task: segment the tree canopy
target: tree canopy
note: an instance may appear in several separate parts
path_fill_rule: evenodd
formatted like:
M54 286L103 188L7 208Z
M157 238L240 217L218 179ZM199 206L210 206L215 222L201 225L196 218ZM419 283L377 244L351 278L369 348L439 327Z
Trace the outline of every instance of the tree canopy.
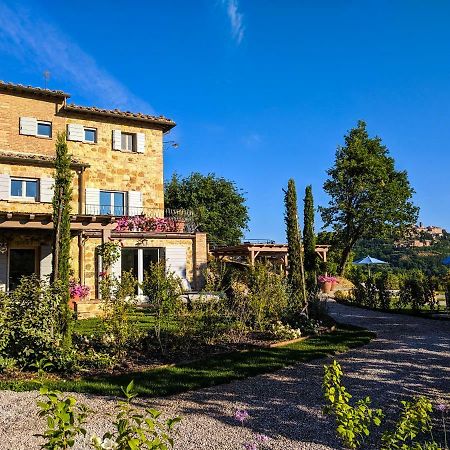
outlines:
M345 137L345 145L338 147L333 167L327 171L329 177L324 186L324 190L331 197L328 206L321 208L322 219L325 227L332 226L336 237L341 247L341 256L338 271L343 274L350 253L358 240L364 238L380 238L398 233L417 221L418 209L411 200L414 191L410 185L406 171L396 171L393 159L379 137L370 138L366 130L366 123L360 120L356 127L350 130Z
M237 187L234 182L212 174L205 175L195 172L184 178L174 174L170 180L165 183L165 208L182 209L189 209L193 211L199 231L207 232L212 243L219 245L231 245L239 243L243 237L243 233L247 228L249 219L248 210L242 190Z

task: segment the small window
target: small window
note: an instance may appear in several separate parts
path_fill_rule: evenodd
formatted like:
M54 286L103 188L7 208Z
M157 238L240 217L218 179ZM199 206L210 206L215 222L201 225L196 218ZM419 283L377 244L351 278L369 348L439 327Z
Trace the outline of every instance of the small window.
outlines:
M85 142L96 143L97 141L97 129L93 128L84 128L84 140Z
M125 192L109 191L100 191L100 214L105 215L111 215L122 216L126 214L125 196Z
M11 188L10 193L11 197L24 199L36 201L37 200L38 186L38 181L31 179L11 179Z
M39 121L37 123L37 136L48 137L50 138L52 135L52 126L51 122L47 122Z
M135 151L136 147L136 135L131 133L123 133L122 131L121 136L121 149L125 151Z

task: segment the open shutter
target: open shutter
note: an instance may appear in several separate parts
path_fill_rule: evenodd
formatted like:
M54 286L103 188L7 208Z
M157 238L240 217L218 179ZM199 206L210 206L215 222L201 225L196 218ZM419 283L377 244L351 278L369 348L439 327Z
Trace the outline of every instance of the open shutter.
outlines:
M118 280L121 280L121 251L118 259L112 264L111 268L111 272L114 277Z
M32 117L21 117L20 120L20 134L25 135L27 135L36 136L37 132L37 119Z
M40 253L40 276L41 280L45 280L48 281L52 271L52 249L50 245L42 245Z
M144 153L145 151L145 134L143 133L136 133L136 151L139 153Z
M55 182L53 178L41 178L40 181L40 202L47 203L51 203L53 198L54 186Z
M121 131L119 130L113 130L112 134L113 134L112 138L113 144L113 150L120 150L122 149L121 142Z
M7 252L3 253L0 253L0 290L4 292L6 292L7 286L7 278L8 272L7 268L8 264L8 256Z
M83 141L84 139L84 129L83 125L79 124L68 124L67 127L67 140L76 141Z
M180 278L184 289L190 290L190 286L186 276L186 262L187 258L186 253L186 247L180 246L171 246L165 248L166 273L172 273L179 278Z
M142 192L138 191L128 191L128 215L131 216L142 214L143 210L143 201Z
M85 192L86 202L86 207L85 205L86 210L85 213L88 214L96 215L100 214L100 190L96 188L86 188Z
M8 200L10 195L10 176L7 174L0 174L0 200Z

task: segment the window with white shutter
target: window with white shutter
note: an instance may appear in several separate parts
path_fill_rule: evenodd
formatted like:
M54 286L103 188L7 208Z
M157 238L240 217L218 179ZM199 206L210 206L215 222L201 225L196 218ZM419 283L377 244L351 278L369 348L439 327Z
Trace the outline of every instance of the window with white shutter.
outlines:
M143 133L136 133L136 151L139 153L144 153L145 151L145 134Z
M0 174L0 200L9 200L10 192L10 176L7 174Z
M83 125L74 123L72 124L68 124L67 127L67 140L74 141L78 141L80 142L84 140L84 129Z
M20 117L20 134L25 135L36 136L37 134L37 119L32 117Z
M85 193L86 202L85 209L86 209L85 213L87 214L96 215L100 214L100 190L96 188L86 188Z
M114 151L115 150L122 150L122 146L121 131L119 130L113 130L112 142Z
M143 210L143 199L142 192L138 191L128 191L128 214L131 216L142 214Z
M47 203L51 203L53 199L54 186L55 182L53 178L41 178L40 181L40 202Z
M187 277L187 271L186 267L187 263L186 247L178 246L171 246L165 248L166 273L173 273L176 277L180 278L184 289L189 290L190 286Z

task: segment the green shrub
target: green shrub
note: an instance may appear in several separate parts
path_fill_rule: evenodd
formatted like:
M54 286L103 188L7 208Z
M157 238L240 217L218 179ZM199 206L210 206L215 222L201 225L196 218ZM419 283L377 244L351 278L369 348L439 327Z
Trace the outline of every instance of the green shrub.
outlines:
M359 448L370 434L372 425L379 426L384 415L381 409L374 409L370 408L371 401L370 397L357 401L354 405L350 405L351 395L342 384L341 379L343 373L340 364L334 361L329 366L325 365L323 383L324 395L327 402L324 412L334 415L337 427L335 431L346 447L353 449ZM381 437L381 443L372 447L384 450L438 450L447 448L446 444L442 447L434 441L432 434L432 424L430 415L432 411L432 406L430 401L424 397L418 397L411 401L401 401L402 409L400 416L393 430L386 430ZM430 433L431 441L423 442L425 433ZM446 443L445 424L444 418L442 414L444 429L444 438ZM440 405L443 412L445 405Z
M182 289L181 280L173 273L167 273L163 262L152 263L144 275L144 279L142 285L143 293L148 299L149 304L155 314L155 324L154 329L156 338L163 353L166 352L167 341L163 339L162 331L168 328L170 323L179 319L185 308L181 299Z
M74 354L62 346L64 324L62 320L60 304L62 295L57 283L51 286L34 275L30 277L23 277L18 286L12 293L2 294L0 299L2 320L1 343L3 347L0 354L5 358L14 358L22 367L29 367L37 360L44 358L48 359L58 368L64 369L73 365Z
M335 360L328 366L324 366L324 371L323 386L325 398L328 404L325 408L325 412L335 416L337 427L336 432L346 447L353 449L359 448L369 434L369 427L373 424L379 427L383 415L381 409L374 409L370 407L371 402L369 397L357 401L353 407L350 403L351 396L341 382L341 378L343 374L341 367Z
M436 282L434 278L430 276L425 276L422 271L412 271L405 277L401 286L398 303L398 306L402 308L411 307L414 311L418 311L427 305L432 309L436 308L437 302L435 296Z
M254 267L250 267L247 271L234 279L232 284L233 294L232 310L236 315L238 321L252 329L263 330L269 329L270 325L281 319L289 303L289 291L286 277L276 272L270 264L262 263L256 263Z
M112 275L108 274L103 275L100 285L101 298L103 302L102 306L104 314L103 321L105 329L105 333L103 337L104 344L109 345L118 356L122 356L126 354L130 345L135 345L139 339L138 330L130 320L130 313L136 302L135 292L137 281L130 272L123 272L120 281Z
M123 391L126 399L118 402L118 411L112 424L114 429L105 433L102 438L94 434L90 439L90 448L97 450L111 449L120 450L167 450L174 447L174 440L172 434L176 425L181 419L178 417L162 420L160 411L152 408L145 408L145 415L132 406L132 400L136 397L132 381ZM46 419L47 427L43 434L37 435L45 440L41 448L48 450L66 450L74 447L77 437L86 435L85 425L88 417L91 412L87 407L78 403L74 397L65 397L58 391L49 391L46 387L42 387L40 392L43 399L37 402L40 409L38 416Z

